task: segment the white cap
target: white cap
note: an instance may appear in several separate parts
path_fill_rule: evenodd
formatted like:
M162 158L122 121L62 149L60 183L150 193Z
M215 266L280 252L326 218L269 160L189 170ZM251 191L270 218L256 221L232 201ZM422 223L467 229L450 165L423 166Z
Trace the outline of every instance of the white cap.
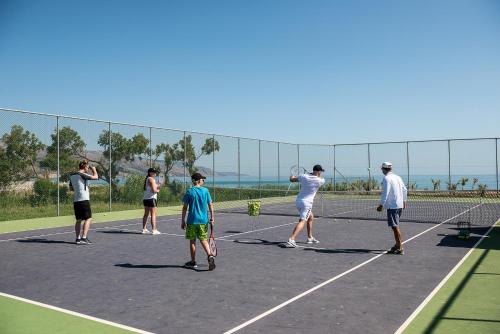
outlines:
M392 168L392 162L387 161L385 162L382 163L382 168Z

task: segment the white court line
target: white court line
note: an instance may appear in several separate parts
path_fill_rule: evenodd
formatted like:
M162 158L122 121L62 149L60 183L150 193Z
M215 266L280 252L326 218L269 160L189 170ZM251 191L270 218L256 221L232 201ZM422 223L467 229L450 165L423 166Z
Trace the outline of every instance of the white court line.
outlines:
M108 325L137 333L144 334L154 334L154 333L142 330L113 322L87 315L73 311L54 306L38 302L20 297L0 292L0 296L24 302L49 309L89 320Z
M30 239L49 236L53 236L58 235L76 233L74 232L76 231L72 230L70 231L53 233L40 235L21 237L8 239L0 240L0 243L3 242L22 240ZM120 227L124 227L129 226L136 225L139 223L129 223L131 224L126 224L113 226L99 227L92 229L94 231L106 229L115 229ZM161 220L157 220L157 222L164 222L173 220L177 220L179 218L170 218L172 219ZM53 227L56 228L67 228L64 226L62 227ZM25 231L23 232L27 232L29 231ZM16 232L12 232L10 233L14 233ZM53 228L48 228L51 229Z
M271 229L286 226L290 226L288 225L299 223L297 222L291 222L293 223L289 223L278 225L265 228L259 229L243 232L237 233L216 238L216 240L241 235L249 233L257 232Z
M476 243L468 252L457 264L443 279L424 300L406 320L396 331L394 334L401 334L418 315L431 300L446 283L451 277L459 268L471 254L488 235L495 226L500 220L499 220L490 227L486 233L481 236L481 237Z
M323 287L356 270L366 265L384 255L388 253L386 251L373 257L338 275L337 275L290 299L247 321L223 333L228 334L234 333L265 317L303 297ZM471 210L475 209L478 205L463 212L438 224L429 228L407 240L402 243L404 244L434 229L441 225L462 215L466 213Z

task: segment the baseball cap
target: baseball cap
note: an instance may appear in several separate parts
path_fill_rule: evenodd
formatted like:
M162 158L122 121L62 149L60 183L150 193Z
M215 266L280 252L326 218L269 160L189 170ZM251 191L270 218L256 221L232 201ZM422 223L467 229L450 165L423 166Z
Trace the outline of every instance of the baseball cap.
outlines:
M322 167L322 166L318 164L319 165L314 165L313 167L313 171L319 171L323 172L325 171Z
M197 181L201 179L206 179L206 177L201 174L197 172L193 174L192 174L191 178L193 181Z
M382 168L392 168L392 162L387 161L385 162L382 163Z

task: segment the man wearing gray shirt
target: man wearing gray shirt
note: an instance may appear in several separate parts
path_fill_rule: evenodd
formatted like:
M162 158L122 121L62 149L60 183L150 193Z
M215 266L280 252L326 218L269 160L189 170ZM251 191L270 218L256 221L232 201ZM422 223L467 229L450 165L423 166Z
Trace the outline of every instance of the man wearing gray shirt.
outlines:
M387 209L387 214L388 226L392 228L396 244L387 253L394 254L403 255L404 251L402 245L402 239L399 224L402 211L407 205L407 189L404 183L400 177L392 172L392 162L384 162L381 169L384 175L384 178L382 182L382 191L379 205L376 210L381 212L384 208Z
M88 180L98 180L98 175L95 167L89 167L88 160L84 160L79 163L79 171L70 175L70 182L69 184L70 190L74 191L73 202L74 200L74 210L76 221L75 226L76 240L76 244L91 244L90 240L87 237L91 222L92 214L90 204L90 197L88 184ZM88 173L89 169L91 170L92 174ZM81 224L83 220L83 229Z

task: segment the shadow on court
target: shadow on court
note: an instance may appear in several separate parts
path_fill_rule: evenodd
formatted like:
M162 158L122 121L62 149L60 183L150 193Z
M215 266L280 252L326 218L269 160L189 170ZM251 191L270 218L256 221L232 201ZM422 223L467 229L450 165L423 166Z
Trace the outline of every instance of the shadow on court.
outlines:
M40 243L45 244L68 244L75 245L75 242L72 242L60 240L52 240L41 238L38 238L34 239L30 239L16 240L16 242L30 244Z
M358 253L361 254L380 254L385 252L387 250L383 249L321 249L309 248L305 247L304 250L309 251L314 251L319 253L330 254L355 253L354 254Z
M209 271L207 266L202 264L198 264L198 267L204 268L205 267L207 269L191 268L186 267L183 265L167 265L169 264L162 265L158 265L136 264L126 263L123 263L119 264L115 264L116 267L126 268L133 269L161 269L170 268L179 269L190 270L198 272L202 272Z
M103 231L99 230L101 231L96 231L96 233L113 234L142 234L142 232L138 231L133 231L115 230L107 230Z

